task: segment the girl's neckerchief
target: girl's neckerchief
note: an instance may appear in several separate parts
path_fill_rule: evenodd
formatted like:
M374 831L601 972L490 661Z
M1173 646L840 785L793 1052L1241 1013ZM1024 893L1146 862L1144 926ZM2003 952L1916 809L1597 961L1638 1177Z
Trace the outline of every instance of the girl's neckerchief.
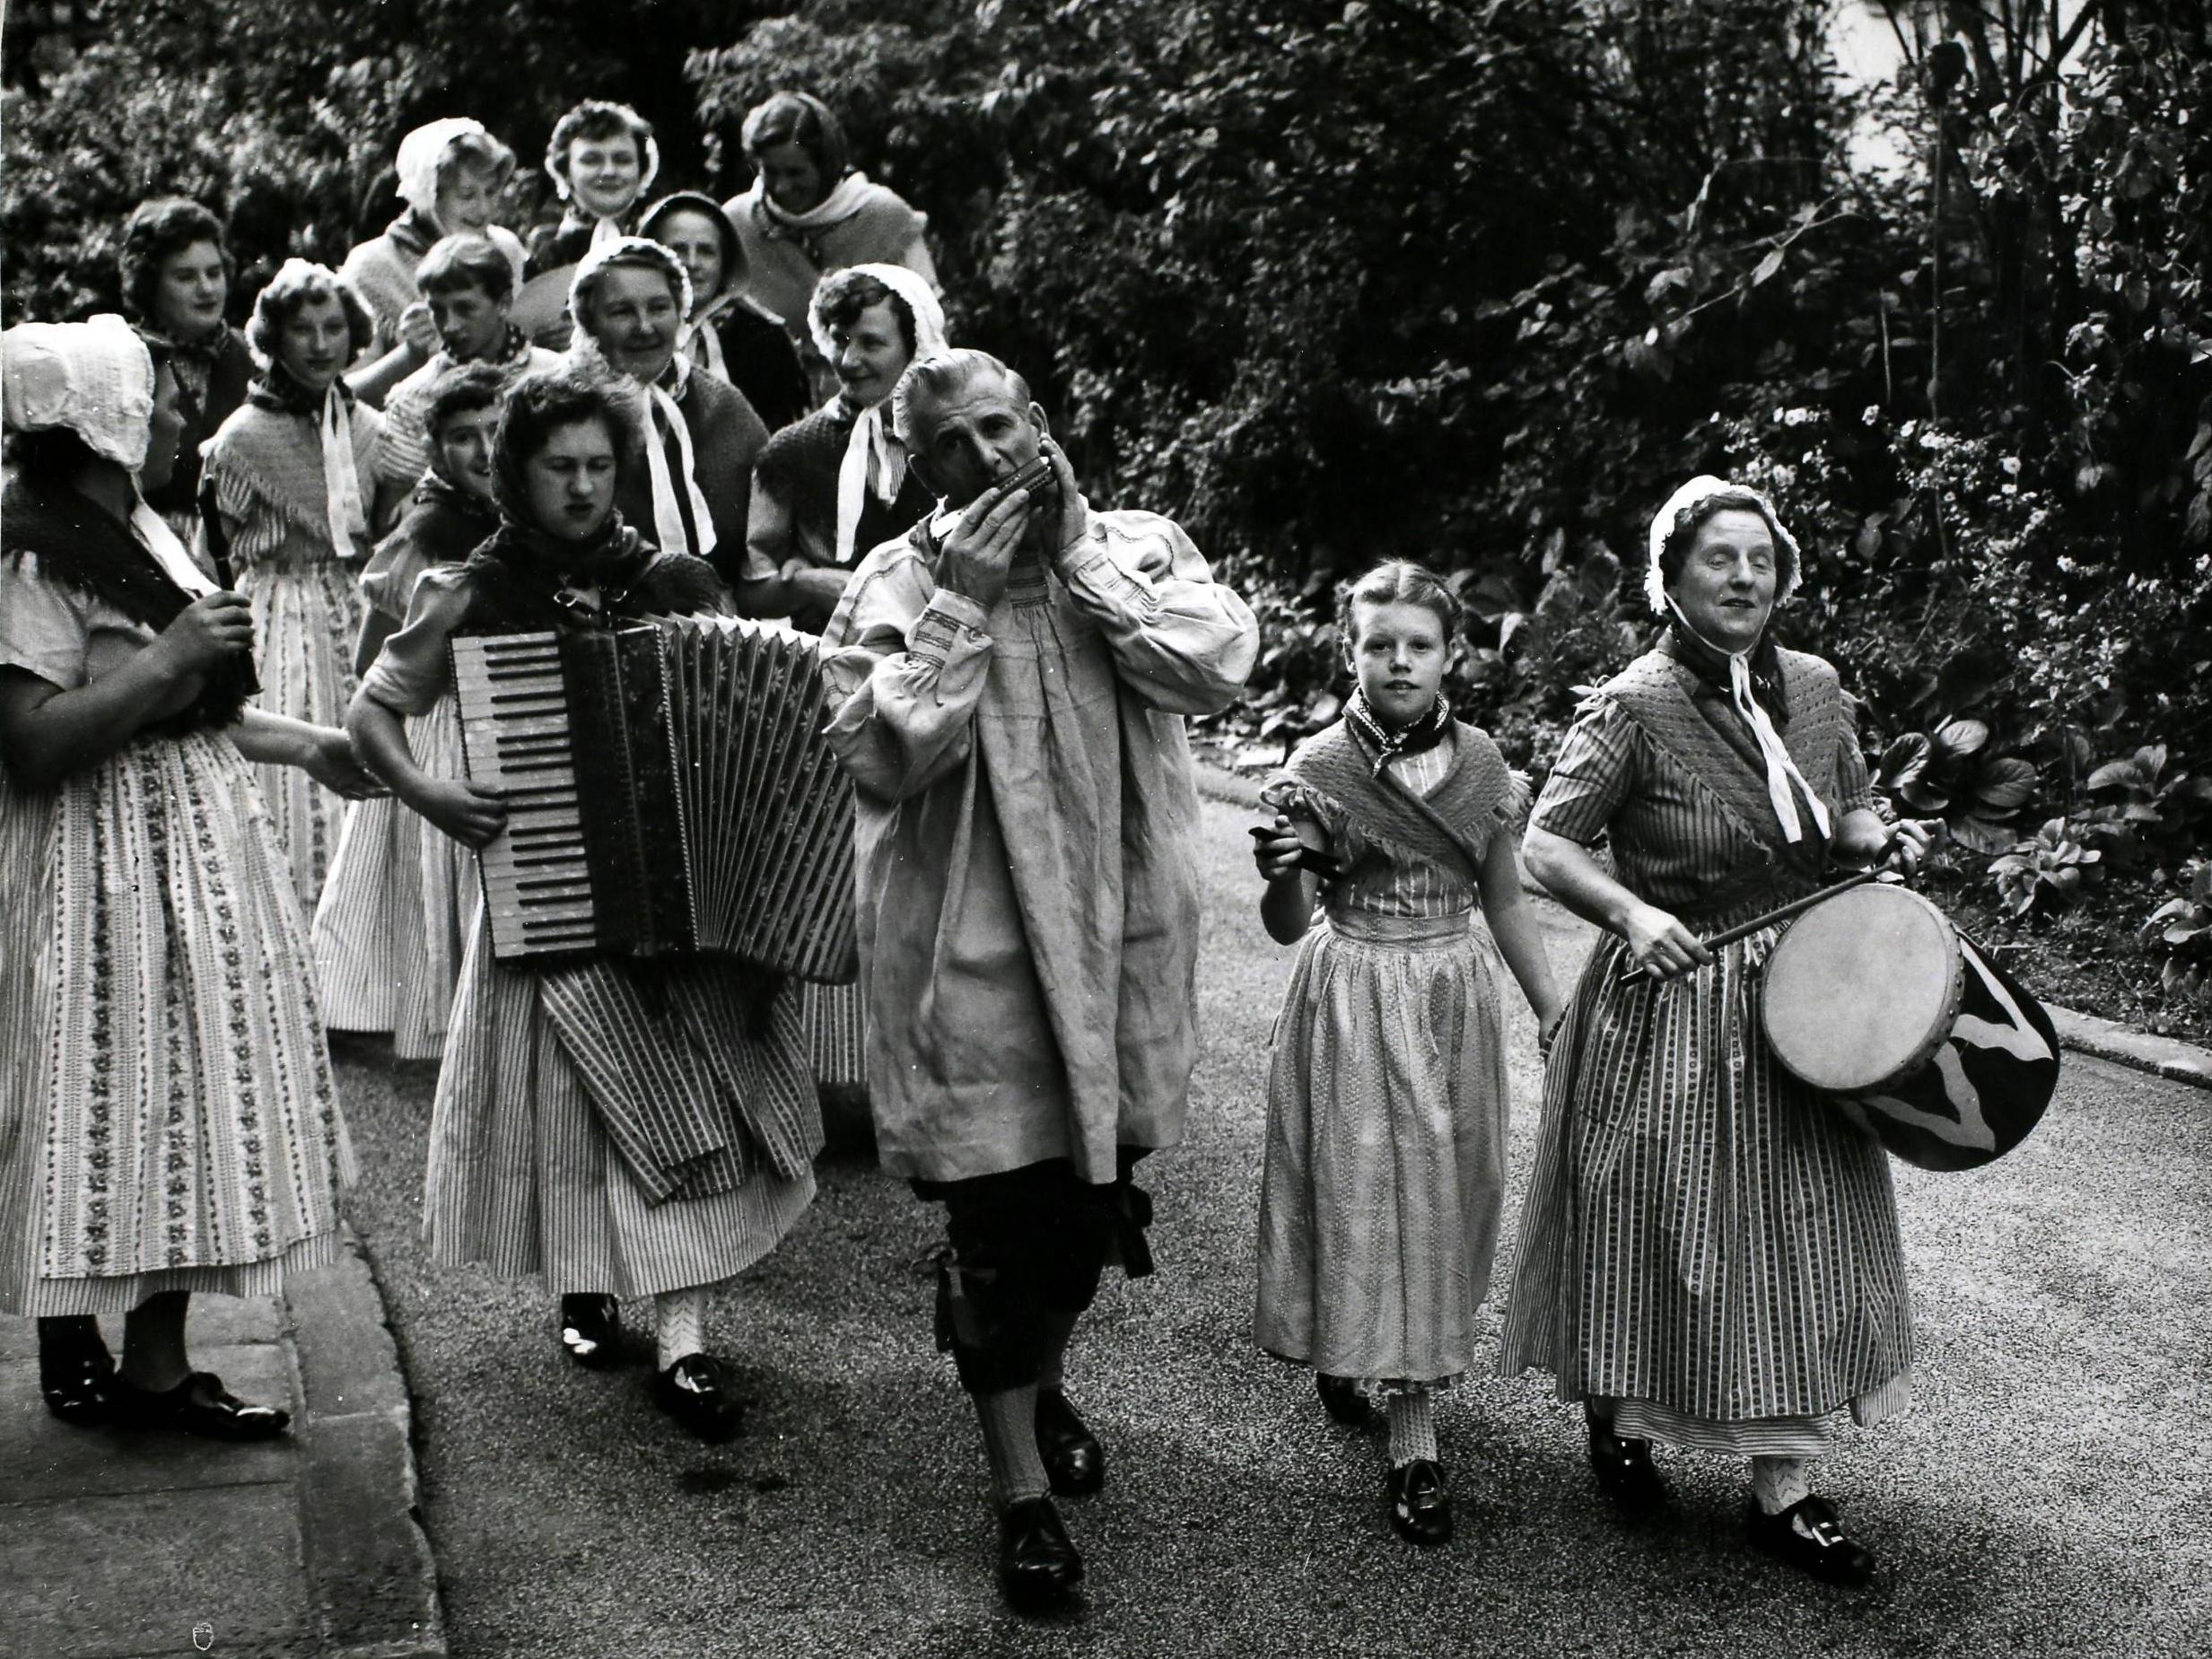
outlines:
M1786 842L1795 844L1806 839L1797 803L1802 799L1823 842L1832 838L1832 827L1826 808L1787 752L1774 714L1786 725L1788 712L1779 654L1768 629L1752 649L1743 653L1724 653L1698 635L1671 600L1667 652L1701 681L1715 687L1748 729L1760 752L1770 801Z
M1388 763L1403 755L1422 752L1446 740L1453 728L1453 715L1447 700L1439 694L1427 712L1395 730L1386 726L1376 717L1361 689L1356 688L1345 710L1345 723L1359 739L1363 753L1369 758L1375 776L1380 777Z
M353 410L357 398L341 373L319 395L274 361L252 383L248 397L259 407L305 417L314 423L320 445L327 520L335 555L343 562L363 556L369 552L369 529L354 449Z

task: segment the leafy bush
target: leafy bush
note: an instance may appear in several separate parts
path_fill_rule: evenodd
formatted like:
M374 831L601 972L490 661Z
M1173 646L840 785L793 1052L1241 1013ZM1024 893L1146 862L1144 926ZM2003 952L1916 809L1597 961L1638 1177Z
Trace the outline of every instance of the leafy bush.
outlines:
M2015 918L2071 908L2095 880L2102 854L2076 839L2065 819L2046 820L2033 838L2016 843L1989 866L2006 911Z
M2212 1002L2212 859L2191 860L2181 871L2182 893L2161 904L2140 928L2140 938L2164 952L2161 985L2169 997Z

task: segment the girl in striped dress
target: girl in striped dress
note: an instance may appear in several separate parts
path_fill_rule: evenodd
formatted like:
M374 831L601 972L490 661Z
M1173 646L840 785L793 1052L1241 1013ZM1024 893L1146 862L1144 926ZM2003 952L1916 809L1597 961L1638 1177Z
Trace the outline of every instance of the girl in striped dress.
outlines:
M326 727L341 722L356 682L349 651L363 618L357 571L371 551L366 510L380 416L356 401L341 371L370 335L369 315L350 288L322 266L288 260L258 298L247 333L259 371L244 404L227 419L205 448L202 476L213 505L201 522L203 566L228 575L252 604L262 708ZM345 803L293 769L264 766L258 776L303 909L312 913L341 828Z
M616 1297L651 1296L657 1327L656 1401L692 1433L716 1441L738 1433L740 1411L703 1332L707 1288L739 1273L774 1248L811 1201L822 1127L805 1061L795 993L727 957L599 958L550 966L495 961L485 908L479 906L460 974L433 1115L424 1210L432 1257L443 1265L481 1262L503 1276L542 1275L562 1297L562 1344L578 1363L602 1367L616 1358ZM696 556L656 552L624 523L613 502L636 444L614 395L565 374L526 376L508 395L494 441L494 485L503 526L461 565L429 569L415 583L406 620L369 668L347 721L364 756L404 803L452 838L480 849L502 832L505 812L494 795L420 765L400 722L430 711L450 685L449 644L458 635L606 628L657 615L728 610L721 580Z
M326 1020L332 1030L389 1033L398 1059L434 1059L442 1054L459 967L480 889L468 846L434 832L388 795L351 803L313 924L315 956ZM430 463L407 511L370 559L360 582L368 610L354 661L363 672L404 618L416 581L428 569L458 564L499 528L491 486L491 439L510 374L504 368L480 362L446 371L429 393L425 419ZM418 766L430 776L452 779L462 774L459 718L450 685L425 712L406 720L408 745Z
M1383 1393L1391 1432L1386 1493L1393 1528L1416 1545L1448 1541L1453 1516L1434 1430L1433 1394L1472 1367L1477 1310L1488 1289L1503 1193L1507 1091L1498 967L1500 952L1548 1037L1560 1010L1538 928L1522 896L1516 848L1525 795L1488 735L1454 720L1440 689L1460 609L1449 589L1421 566L1389 562L1361 578L1346 597L1341 624L1359 685L1343 718L1303 745L1263 794L1279 815L1258 841L1263 921L1277 941L1301 947L1275 1035L1261 1208L1256 1340L1271 1354L1314 1367L1324 1402L1341 1421L1364 1416L1363 1381Z
M1905 1407L1913 1344L1890 1175L1881 1146L1779 1069L1762 1034L1760 968L1779 934L1770 926L1713 952L1698 940L1815 889L1830 860L1914 865L1926 837L1918 825L1890 831L1872 808L1867 773L1835 669L1817 658L1775 648L1766 624L1799 578L1799 549L1759 493L1701 476L1678 491L1653 520L1645 593L1668 625L1659 645L1593 694L1564 742L1526 834L1529 869L1563 904L1606 929L1575 991L1549 1070L1539 1156L1527 1195L1501 1360L1508 1375L1535 1366L1555 1374L1561 1398L1586 1402L1591 1462L1602 1488L1623 1507L1649 1508L1664 1496L1648 1449L1651 1440L1752 1459L1753 1542L1830 1582L1863 1582L1874 1561L1809 1484L1810 1462L1832 1445L1841 1412L1871 1425ZM1589 851L1602 837L1611 842L1611 873Z
M342 731L278 718L249 706L251 616L240 595L214 590L137 488L167 480L182 422L174 377L118 317L81 324L19 326L0 336L10 467L0 513L0 1312L39 1316L41 1384L49 1410L81 1426L115 1419L226 1439L267 1438L287 1426L282 1409L242 1401L188 1360L185 1322L192 1294L272 1295L290 1273L334 1260L339 1247L336 1192L354 1172L308 971L304 923L247 761L298 767L349 793L368 788ZM94 1321L99 1314L124 1314L125 1354L118 1375Z

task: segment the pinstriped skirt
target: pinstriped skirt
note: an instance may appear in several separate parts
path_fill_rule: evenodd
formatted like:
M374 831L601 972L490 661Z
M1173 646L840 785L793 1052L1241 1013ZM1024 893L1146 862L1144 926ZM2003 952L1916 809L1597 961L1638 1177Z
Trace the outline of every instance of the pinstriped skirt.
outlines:
M808 983L803 987L802 1013L809 1064L817 1083L826 1087L852 1087L865 1085L865 1030L859 986Z
M1440 918L1389 918L1346 912L1311 930L1303 941L1274 1035L1260 1218L1255 1341L1267 1352L1339 1375L1445 1383L1473 1364L1477 1309L1487 1293L1499 1227L1508 1105L1496 946L1466 912Z
M357 569L332 559L313 564L248 566L240 572L239 587L249 598L255 626L255 663L263 687L256 702L266 711L326 726L341 725L357 682L350 659L366 606L357 586ZM346 802L295 767L266 764L256 767L258 785L288 861L302 912L312 916L341 831Z
M651 1205L601 1123L585 1083L541 1003L536 975L496 964L480 906L464 962L433 1113L424 1200L425 1231L433 1259L444 1265L482 1264L501 1277L543 1276L552 1291L643 1295L716 1283L748 1268L781 1242L815 1195L812 1170L788 1180L767 1166L729 1192ZM786 1046L796 1060L800 1038L796 999L785 991L768 1040Z
M316 968L326 1024L334 1030L391 1034L394 1055L402 1059L436 1059L442 1052L461 962L481 891L472 851L389 797L351 802L313 924ZM463 775L458 706L449 692L424 714L407 720L407 739L417 764L433 777Z
M1866 1423L1902 1409L1911 1354L1910 1306L1890 1173L1883 1149L1778 1066L1760 1026L1761 969L1779 932L1769 928L1720 951L1717 963L1675 981L1622 980L1626 944L1609 936L1591 954L1554 1048L1502 1346L1502 1371L1552 1370L1562 1398L1610 1397L1633 1402L1623 1428L1718 1450L1818 1451L1826 1435L1816 1420L1848 1405Z

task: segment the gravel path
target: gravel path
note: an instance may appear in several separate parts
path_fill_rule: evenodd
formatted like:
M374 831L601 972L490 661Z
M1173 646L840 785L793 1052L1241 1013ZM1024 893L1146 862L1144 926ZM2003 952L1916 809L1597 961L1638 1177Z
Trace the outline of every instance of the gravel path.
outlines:
M1332 1427L1302 1374L1259 1357L1248 1341L1263 1064L1290 957L1258 929L1244 811L1206 804L1208 911L1199 985L1205 1041L1187 1146L1149 1164L1159 1275L1132 1286L1111 1278L1071 1358L1071 1391L1109 1449L1108 1490L1062 1507L1091 1571L1081 1607L1055 1623L1027 1625L1001 1611L988 1570L992 1538L978 1432L929 1335L934 1213L858 1160L826 1160L820 1200L781 1252L717 1297L710 1327L754 1403L749 1435L723 1449L690 1443L648 1406L644 1368L589 1375L559 1361L539 1291L426 1265L416 1234L432 1072L352 1050L341 1063L348 1113L370 1172L353 1205L387 1295L416 1401L427 1511L456 1655L1444 1655L1452 1653L1959 1655L2199 1654L2212 1648L2212 1549L2203 1520L2212 1323L2212 1096L2074 1057L2051 1117L2020 1152L1975 1175L1898 1174L1920 1346L1914 1411L1831 1462L1822 1484L1884 1561L1867 1592L1832 1592L1747 1554L1739 1542L1740 1467L1686 1454L1665 1460L1677 1498L1671 1524L1634 1531L1606 1518L1581 1464L1578 1419L1534 1380L1482 1379L1447 1398L1438 1418L1460 1515L1456 1543L1426 1554L1399 1543L1383 1518L1381 1436ZM1525 1010L1514 1024L1514 1193L1498 1281L1502 1288L1537 1115L1532 1034ZM1554 956L1571 975L1587 934L1554 914Z

